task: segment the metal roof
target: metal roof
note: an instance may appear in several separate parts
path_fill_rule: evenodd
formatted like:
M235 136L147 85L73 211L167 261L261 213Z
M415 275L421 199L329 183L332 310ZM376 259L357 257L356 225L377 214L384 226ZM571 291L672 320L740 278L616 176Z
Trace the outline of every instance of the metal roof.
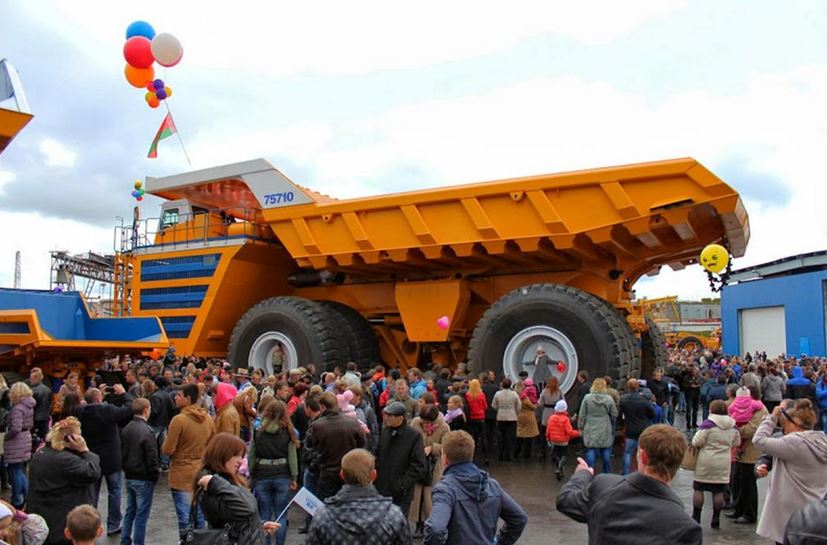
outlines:
M729 282L741 282L760 279L770 277L809 272L822 269L827 268L827 250L823 250L786 257L781 259L733 271L729 277Z

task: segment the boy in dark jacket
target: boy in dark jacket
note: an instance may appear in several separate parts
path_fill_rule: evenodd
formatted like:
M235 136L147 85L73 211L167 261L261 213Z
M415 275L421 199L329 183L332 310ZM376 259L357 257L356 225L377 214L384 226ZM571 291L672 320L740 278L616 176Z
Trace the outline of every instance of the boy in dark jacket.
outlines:
M125 545L144 545L146 529L152 503L154 489L160 468L158 447L154 432L147 422L150 415L150 401L144 398L138 398L132 404L133 420L121 431L121 443L122 463L126 484L127 505L123 520L121 543Z
M444 436L442 444L443 463L446 467L442 480L434 486L432 494L433 510L425 525L423 545L495 543L499 545L511 545L518 540L528 522L526 513L500 486L497 482L473 463L474 451L474 440L466 431L451 431ZM497 523L501 517L505 523L497 532Z
M337 494L325 500L325 505L318 510L312 520L306 545L337 545L345 543L352 543L362 545L410 545L412 541L407 518L397 506L392 503L390 498L380 496L372 485L377 476L374 466L374 457L365 449L353 449L342 458L340 476L345 484Z

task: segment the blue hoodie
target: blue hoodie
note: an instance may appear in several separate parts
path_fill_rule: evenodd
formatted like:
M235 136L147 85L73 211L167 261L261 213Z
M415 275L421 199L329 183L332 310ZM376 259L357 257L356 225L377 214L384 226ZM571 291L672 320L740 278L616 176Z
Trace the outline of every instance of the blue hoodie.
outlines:
M433 545L454 544L458 545L494 543L495 535L497 545L511 545L518 540L527 523L527 514L500 486L494 479L471 462L450 464L445 471L441 480L433 487L432 496L433 507L431 515L425 523L423 545ZM497 534L497 526L499 517L503 519L505 523Z
M823 411L827 411L827 383L825 383L824 379L820 379L816 385L816 395L819 407ZM821 431L827 431L826 429Z
M804 377L803 369L799 366L794 366L791 371L792 378L789 378L787 382L787 396L793 399L809 398L815 400L816 397L815 386L808 378Z

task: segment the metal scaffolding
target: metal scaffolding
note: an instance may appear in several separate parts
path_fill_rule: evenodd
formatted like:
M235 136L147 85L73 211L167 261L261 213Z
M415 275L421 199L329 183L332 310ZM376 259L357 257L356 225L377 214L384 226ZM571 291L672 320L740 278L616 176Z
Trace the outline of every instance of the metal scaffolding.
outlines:
M97 286L100 290L100 298L103 298L103 292L106 291L108 299L111 299L111 292L114 281L114 255L101 255L91 252L81 254L71 255L64 251L51 251L51 260L50 289L59 289L69 291L82 291L87 298L91 298ZM83 284L79 286L76 282L76 277L84 280Z

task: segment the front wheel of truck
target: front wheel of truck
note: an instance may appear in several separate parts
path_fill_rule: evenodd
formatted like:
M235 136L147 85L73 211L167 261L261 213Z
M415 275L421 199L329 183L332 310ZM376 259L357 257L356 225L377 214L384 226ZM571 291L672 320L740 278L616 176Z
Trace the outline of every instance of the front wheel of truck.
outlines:
M228 349L228 359L234 368L262 369L268 375L278 371L292 369L309 364L314 364L318 373L345 363L346 357L341 332L337 330L336 323L328 309L316 302L298 297L274 297L260 302L246 312L237 323L232 333Z

